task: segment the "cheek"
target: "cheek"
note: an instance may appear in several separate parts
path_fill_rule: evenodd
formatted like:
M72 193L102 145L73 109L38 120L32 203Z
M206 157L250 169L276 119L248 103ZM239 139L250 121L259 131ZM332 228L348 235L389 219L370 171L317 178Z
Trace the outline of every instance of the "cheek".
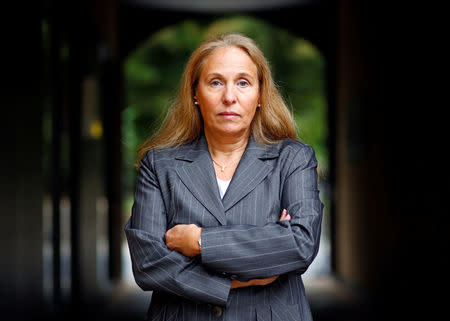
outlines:
M240 99L242 103L248 111L249 110L256 109L259 99L259 91L255 89L250 90L252 91L243 92L241 93L240 98Z
M247 113L248 117L253 118L254 115L256 111L257 103L258 105L258 100L256 99L251 99L246 102L245 107L246 115Z
M200 111L202 115L203 118L206 119L210 116L214 114L215 106L215 105L210 102L206 102L200 103L199 101L200 107Z
M216 95L199 95L198 100L200 107L201 112L206 114L214 111L217 107L220 101L221 100L216 97Z
M248 117L246 118L248 118L247 121L249 124L251 123L255 115L256 109L257 108L254 108L247 112Z

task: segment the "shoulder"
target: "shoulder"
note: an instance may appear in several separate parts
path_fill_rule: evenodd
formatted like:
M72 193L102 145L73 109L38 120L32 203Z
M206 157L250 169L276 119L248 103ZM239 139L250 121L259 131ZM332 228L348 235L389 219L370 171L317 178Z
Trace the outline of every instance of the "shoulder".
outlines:
M317 162L315 154L313 147L301 141L292 139L285 139L269 147L273 152L278 154L279 164L285 168L291 170L298 168L314 167L317 166Z
M147 166L156 167L169 167L174 166L176 160L182 159L189 160L192 158L191 155L201 151L198 147L198 141L187 143L181 145L165 147L155 147L148 150L143 158L142 157L141 163L147 164Z
M284 150L289 151L289 150L297 152L301 150L311 150L312 148L311 146L299 140L292 139L288 138L288 139L281 140L277 145L279 146L280 150Z
M277 152L281 157L292 159L300 157L308 156L309 157L314 156L315 153L313 147L301 141L292 139L285 139L271 146L272 150Z
M156 147L149 149L145 155L143 159L145 159L152 162L157 161L161 161L167 159L171 159L175 157L177 153L180 149L180 146L174 146L172 147L161 147L163 148Z
M177 154L180 150L182 146L172 146L174 147L153 148L149 149L144 156L141 161L141 165L144 164L150 167L154 167L159 164L170 163L174 160Z

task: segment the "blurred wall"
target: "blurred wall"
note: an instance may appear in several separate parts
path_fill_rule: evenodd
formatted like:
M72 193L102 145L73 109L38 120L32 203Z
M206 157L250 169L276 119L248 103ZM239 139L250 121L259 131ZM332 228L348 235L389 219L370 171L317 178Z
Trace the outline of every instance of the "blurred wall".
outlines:
M25 303L33 302L33 307L38 307L42 302L42 197L44 188L42 170L42 112L43 108L40 81L41 72L40 63L42 56L42 49L40 29L40 6L30 5L31 12L24 12L22 17L24 24L5 18L2 22L2 31L7 31L2 39L2 98L2 111L1 128L2 144L0 178L0 212L1 216L0 229L0 289L1 307L6 309L17 303L17 307Z
M377 318L399 320L407 319L430 320L438 317L445 305L434 287L447 277L449 241L446 199L449 191L447 187L448 175L444 169L448 156L442 150L445 140L445 111L439 103L433 103L433 90L429 91L426 83L432 79L420 71L432 59L424 51L434 54L430 47L418 45L422 35L433 38L434 32L416 21L415 8L398 5L383 6L379 3L341 0L338 11L337 63L336 146L336 227L336 273L362 295L368 295L371 304L377 309ZM421 17L427 16L429 8L420 7Z

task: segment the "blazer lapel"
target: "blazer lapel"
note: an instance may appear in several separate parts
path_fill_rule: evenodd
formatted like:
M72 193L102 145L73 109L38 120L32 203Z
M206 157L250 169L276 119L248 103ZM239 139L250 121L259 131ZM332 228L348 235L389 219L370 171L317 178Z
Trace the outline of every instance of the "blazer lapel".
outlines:
M265 162L265 160L279 157L279 153L275 148L259 146L251 137L248 144L248 145L240 161L222 201L225 212L228 210L249 193L272 171L273 167L269 162Z
M203 135L197 142L182 146L179 153L177 153L176 159L183 163L176 167L176 172L183 183L193 195L222 225L226 225L226 218L222 202L219 195L217 183L214 170L205 137Z

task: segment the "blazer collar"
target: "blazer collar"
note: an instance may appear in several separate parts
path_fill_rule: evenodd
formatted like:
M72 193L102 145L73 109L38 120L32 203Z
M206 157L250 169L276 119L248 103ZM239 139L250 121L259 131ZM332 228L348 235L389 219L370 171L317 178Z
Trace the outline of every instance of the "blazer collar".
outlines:
M226 225L226 217L225 212L254 189L270 172L273 167L270 162L266 162L266 160L279 157L279 150L273 146L262 146L258 144L251 138L234 174L229 186L222 200L220 199L218 187L213 164L209 151L206 139L203 134L198 140L186 145L180 146L175 158L184 162L175 168L178 176L188 189L222 225Z
M252 138L250 138L249 142L235 172L228 188L222 200L225 212L227 211L248 194L259 184L263 181L268 174L273 170L273 162L269 162L266 160L277 158L279 155L279 151L275 146L267 145L261 146Z

